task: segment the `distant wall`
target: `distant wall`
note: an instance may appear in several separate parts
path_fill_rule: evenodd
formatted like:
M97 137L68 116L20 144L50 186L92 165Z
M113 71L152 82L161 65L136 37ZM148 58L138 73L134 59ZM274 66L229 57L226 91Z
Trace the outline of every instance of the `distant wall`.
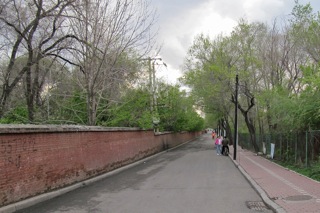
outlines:
M30 197L72 184L118 168L159 152L165 149L170 148L191 140L198 136L201 133L170 133L154 135L154 131L144 131L134 128L113 128L91 127L69 126L24 126L0 125L0 207Z

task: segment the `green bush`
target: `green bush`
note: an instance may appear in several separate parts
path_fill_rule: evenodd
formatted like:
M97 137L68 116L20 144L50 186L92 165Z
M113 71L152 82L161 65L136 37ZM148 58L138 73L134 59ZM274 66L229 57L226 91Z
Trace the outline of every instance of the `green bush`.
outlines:
M4 117L0 119L0 123L3 124L23 124L28 123L28 111L26 107L18 106L20 107L16 107L12 110L7 113Z

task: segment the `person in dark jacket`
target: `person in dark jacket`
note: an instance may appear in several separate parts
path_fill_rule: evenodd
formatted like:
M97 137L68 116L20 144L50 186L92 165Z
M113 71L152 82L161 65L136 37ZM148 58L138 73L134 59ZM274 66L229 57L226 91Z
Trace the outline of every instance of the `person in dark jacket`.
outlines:
M225 136L223 140L222 141L222 148L221 153L222 155L226 155L226 157L229 153L229 145L228 147L229 143L229 139Z

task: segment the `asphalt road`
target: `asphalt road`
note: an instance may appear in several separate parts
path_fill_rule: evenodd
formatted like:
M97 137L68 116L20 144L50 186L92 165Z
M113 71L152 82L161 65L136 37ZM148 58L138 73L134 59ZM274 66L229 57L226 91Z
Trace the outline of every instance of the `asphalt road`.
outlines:
M249 207L255 207L263 201L240 172L229 157L223 156L217 156L214 147L210 134L206 134L191 142L177 148L161 154L142 163L99 181L75 190L56 198L44 202L17 212L22 213L202 213L217 212L221 213L240 212L272 212L271 210L255 208L249 208L248 203L255 203Z

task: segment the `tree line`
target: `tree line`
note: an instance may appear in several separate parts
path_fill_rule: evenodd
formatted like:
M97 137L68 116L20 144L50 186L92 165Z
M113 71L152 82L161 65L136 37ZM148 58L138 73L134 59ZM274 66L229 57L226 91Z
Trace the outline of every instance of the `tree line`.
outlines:
M239 76L239 97L238 101L239 121L239 132L249 133L252 146L259 152L256 135L263 135L267 133L284 132L298 132L313 129L320 129L319 97L320 93L320 71L319 67L320 51L320 12L314 12L310 4L302 5L297 1L289 16L272 20L271 24L259 22L249 22L242 18L229 35L221 34L214 38L201 34L195 38L193 44L189 49L184 65L185 74L181 80L192 89L192 94L197 98L196 102L206 114L207 125L214 126L220 125L227 133L228 137L233 138L232 130L234 126L235 110L235 87L236 75Z
M132 126L144 128L153 128L152 118L155 114L150 111L150 96L147 66L144 59L153 51L158 48L156 42L157 30L154 26L157 16L155 9L151 7L147 0L55 0L51 1L41 0L6 0L0 2L0 88L0 123L71 124L117 126ZM179 87L160 82L157 90L160 122L159 126L160 130L177 131L202 128L203 120L196 114L189 97ZM197 123L197 128L193 122Z

